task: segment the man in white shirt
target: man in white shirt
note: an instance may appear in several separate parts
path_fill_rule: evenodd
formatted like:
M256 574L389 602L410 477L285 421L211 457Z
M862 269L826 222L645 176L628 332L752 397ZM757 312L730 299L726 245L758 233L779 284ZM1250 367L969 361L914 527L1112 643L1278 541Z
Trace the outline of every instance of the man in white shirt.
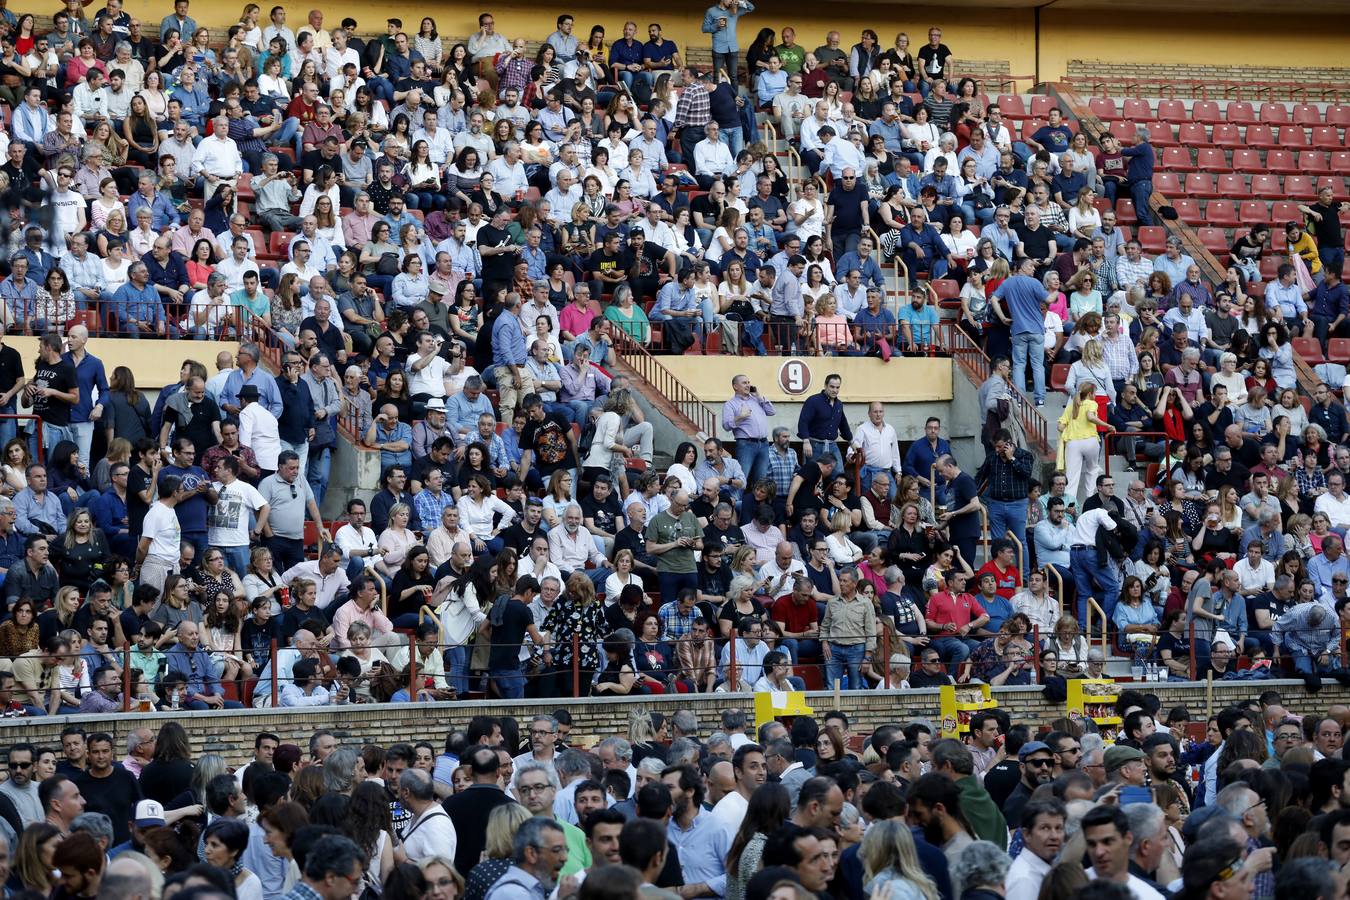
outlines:
M571 221L571 209L581 200L583 192L577 181L576 177L570 169L564 168L558 171L554 187L543 198L549 205L551 212L549 219L557 226Z
M1063 846L1066 812L1062 802L1053 800L1029 802L1023 807L1020 825L1024 841L1023 849L1010 865L1004 883L1005 900L1037 900L1043 880L1048 874Z
M699 183L705 190L710 187L713 179L723 177L735 171L736 165L728 145L719 139L720 128L715 121L710 121L705 127L705 138L696 144L694 150L694 170Z
M438 347L435 335L428 331L419 334L415 354L408 359L409 379L409 393L415 403L423 403L434 398L444 400L449 391L444 379L450 367L450 363L438 355Z
M758 745L746 744L736 751L731 762L734 785L717 803L710 815L722 822L734 834L739 828L748 808L748 801L751 794L767 780L767 767L762 750Z
M76 85L72 92L73 115L85 125L86 129L91 130L101 122L108 120L108 110L107 97L103 90L103 72L96 68L92 68L87 71L86 80Z
M263 497L253 485L238 478L239 462L234 456L224 456L216 463L215 472L207 473L216 479L213 487L217 495L217 502L208 510L208 543L221 550L229 566L235 571L247 571L250 555L250 543L252 535L260 533L267 520L269 509ZM249 512L254 513L257 523L251 535L249 525Z
M359 72L361 68L360 58L356 51L347 46L347 35L344 29L338 28L331 31L331 44L324 54L324 68L326 76L330 81L341 77L344 66L349 63L356 65Z
M250 256L248 239L241 235L231 239L230 250L230 255L221 260L214 270L225 277L227 288L230 293L244 288L243 280L246 272L259 273L258 265Z
M1248 546L1245 556L1233 565L1233 572L1238 576L1241 593L1248 598L1272 589L1275 578L1274 564L1264 558L1264 546L1260 540L1253 540ZM1263 510L1262 517L1268 512Z
M850 459L856 451L861 450L863 459L861 475L861 489L864 493L870 489L872 479L879 471L893 474L890 498L894 497L894 487L900 482L903 466L903 459L898 446L898 437L894 427L885 421L885 410L882 402L874 401L869 404L868 421L860 425L855 431L849 454Z
M454 824L437 799L431 775L424 770L409 768L400 775L397 791L403 804L413 816L403 836L403 849L409 861L416 863L431 857L454 858L457 845L457 834Z
M491 162L487 168L495 180L495 190L503 197L510 199L525 192L529 186L524 166L521 160L521 151L518 143L510 140L505 146L502 155Z
M1117 805L1098 805L1083 816L1081 827L1086 841L1087 853L1094 865L1086 871L1091 880L1102 879L1120 884L1128 889L1135 900L1162 900L1162 895L1143 880L1129 872L1130 852L1133 838L1126 815Z
M828 170L835 181L841 180L845 169L851 169L858 173L864 170L864 160L862 150L851 134L831 137L826 140L833 128L828 129L822 128L819 135L825 145L820 167L821 174Z
M453 150L453 136L449 130L439 125L436 110L428 109L423 112L422 123L414 132L411 139L413 144L420 140L425 140L428 145L428 149L431 162L439 167L444 166L447 162Z
M1120 593L1120 583L1111 565L1101 565L1098 560L1097 533L1102 527L1111 532L1116 529L1115 523L1106 510L1099 507L1083 513L1073 527L1070 542L1070 565L1076 582L1080 621L1086 621L1086 600L1090 597L1095 598L1109 617L1114 609Z
M455 136L454 149L456 155L468 146L478 151L480 166L485 166L495 158L495 146L490 136L483 131L485 121L482 112L474 112L468 121L468 127ZM506 102L496 108L496 118L506 118L516 122L518 137L523 123L529 120L528 112L518 105L518 94L515 89L508 89ZM513 114L518 112L519 116Z
M374 567L381 557L377 549L377 538L373 530L365 525L367 510L365 502L358 498L353 498L347 505L347 522L334 534L334 541L337 547L342 550L349 577L354 578L365 570Z
M279 705L283 707L303 707L327 705L333 703L333 693L317 679L318 661L314 659L304 659L295 663L292 669L292 679L282 685L279 695Z
M228 137L229 117L222 113L213 120L212 134L204 139L197 145L189 174L196 179L197 189L202 191L205 199L210 199L221 184L235 181L238 175L244 171L242 158L234 141Z
M1314 505L1315 511L1327 515L1333 529L1342 529L1350 526L1350 495L1345 492L1345 476L1338 472L1330 472L1327 477L1327 492L1318 497Z
M849 321L853 321L858 312L867 306L867 289L862 283L860 270L855 268L848 271L840 282L835 285L834 294L837 306L837 311Z
M158 499L149 509L145 517L137 550L136 564L133 575L140 584L151 584L162 591L165 579L178 571L182 533L174 507L190 493L182 489L182 478L172 475L163 475L158 478Z
M240 412L238 416L240 423L240 443L253 450L259 467L265 477L276 471L281 448L277 419L265 405L259 402L260 393L256 384L244 384L239 391Z
M731 640L724 644L719 659L719 677L724 680L726 689L730 691L739 690L742 684L752 685L761 678L764 672L764 659L771 650L763 641L763 625L758 617L747 616L738 623L737 631L738 635L734 643L736 677L732 678ZM739 746L733 736L733 746Z

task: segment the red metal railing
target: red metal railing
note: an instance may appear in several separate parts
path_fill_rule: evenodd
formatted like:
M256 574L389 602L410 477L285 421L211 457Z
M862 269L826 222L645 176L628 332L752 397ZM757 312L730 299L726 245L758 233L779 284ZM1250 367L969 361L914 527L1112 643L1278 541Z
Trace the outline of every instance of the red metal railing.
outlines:
M622 329L614 329L615 350L625 364L650 385L658 394L666 399L700 431L709 436L717 434L717 415L697 397L691 389L687 386L643 346L629 337Z
M40 416L33 414L0 414L0 420L6 420L10 419L18 421L23 420L33 420L36 424L35 432L37 453L36 458L36 462L43 462L45 453L43 438L43 421Z
M991 362L984 352L953 320L941 321L935 327L943 336L943 344L954 360L967 374L976 385L982 384L991 374ZM1026 395L1018 385L1013 385L1011 392L1015 413L1024 430L1029 445L1036 447L1041 454L1052 453L1053 446L1050 440L1050 427L1046 418Z

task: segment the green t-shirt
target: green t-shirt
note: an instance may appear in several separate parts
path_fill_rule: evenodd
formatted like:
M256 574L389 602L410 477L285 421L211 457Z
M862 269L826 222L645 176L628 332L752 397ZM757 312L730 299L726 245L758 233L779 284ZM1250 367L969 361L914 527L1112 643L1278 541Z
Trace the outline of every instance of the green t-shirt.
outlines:
M775 49L782 63L782 69L790 74L799 73L803 67L806 51L801 45L795 44L791 47L780 45Z
M657 544L671 543L681 537L697 538L702 536L702 531L694 514L687 508L680 518L673 517L668 510L660 512L648 525L645 539ZM657 571L675 574L691 574L696 571L694 547L681 548L677 547L657 556Z

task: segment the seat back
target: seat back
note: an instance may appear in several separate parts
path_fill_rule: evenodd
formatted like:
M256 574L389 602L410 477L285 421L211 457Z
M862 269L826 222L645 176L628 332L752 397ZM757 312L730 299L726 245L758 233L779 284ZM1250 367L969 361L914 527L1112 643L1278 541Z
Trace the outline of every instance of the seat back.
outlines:
M1222 121L1222 113L1219 105L1216 101L1206 100L1198 100L1193 103L1190 111L1192 121L1211 124Z
M1225 109L1225 117L1228 122L1237 123L1247 123L1256 121L1256 116L1251 103L1246 101L1229 101Z

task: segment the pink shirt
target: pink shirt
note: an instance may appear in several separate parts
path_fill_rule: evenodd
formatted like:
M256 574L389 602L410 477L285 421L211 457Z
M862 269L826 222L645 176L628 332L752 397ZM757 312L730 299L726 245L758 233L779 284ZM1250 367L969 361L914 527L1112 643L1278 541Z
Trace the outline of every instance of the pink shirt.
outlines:
M363 622L371 629L372 633L393 633L394 627L391 621L375 607L363 613L356 602L349 602L342 605L333 618L333 628L334 636L331 649L338 651L347 649L349 645L348 632L350 625L354 622Z
M560 329L576 336L583 334L587 331L596 314L589 306L584 309L579 309L575 303L569 303L558 315Z
M929 599L926 617L939 625L954 624L958 630L969 625L972 620L985 615L985 610L971 594L963 593L956 597L952 596L950 592L944 590L936 593Z

